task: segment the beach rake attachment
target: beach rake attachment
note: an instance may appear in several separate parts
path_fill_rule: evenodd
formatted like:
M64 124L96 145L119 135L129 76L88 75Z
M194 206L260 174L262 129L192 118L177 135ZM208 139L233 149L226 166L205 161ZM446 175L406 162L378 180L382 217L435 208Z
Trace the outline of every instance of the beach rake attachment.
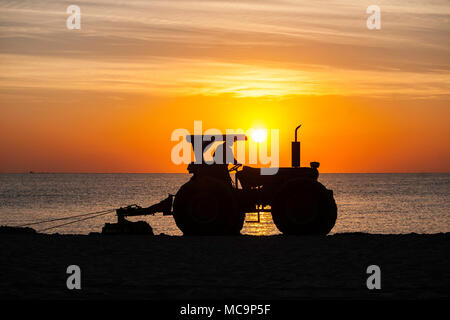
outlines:
M133 222L126 219L126 217L138 216L153 215L156 213L161 212L165 215L172 215L172 211L173 195L169 194L167 198L158 203L146 208L143 208L136 204L131 205L117 209L116 208L117 223L106 223L102 230L102 234L148 234L153 235L152 227L146 221L141 221Z

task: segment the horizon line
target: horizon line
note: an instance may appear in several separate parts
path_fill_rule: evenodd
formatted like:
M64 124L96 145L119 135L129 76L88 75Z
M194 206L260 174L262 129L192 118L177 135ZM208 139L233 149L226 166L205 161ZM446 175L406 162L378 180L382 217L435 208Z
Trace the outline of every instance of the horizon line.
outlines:
M117 172L95 172L73 171L75 172L67 171L56 172L48 171L37 171L15 172L1 172L0 170L0 174L192 174L188 172L127 172L123 171ZM320 172L319 170L319 174L449 174L450 171L407 171L377 172Z

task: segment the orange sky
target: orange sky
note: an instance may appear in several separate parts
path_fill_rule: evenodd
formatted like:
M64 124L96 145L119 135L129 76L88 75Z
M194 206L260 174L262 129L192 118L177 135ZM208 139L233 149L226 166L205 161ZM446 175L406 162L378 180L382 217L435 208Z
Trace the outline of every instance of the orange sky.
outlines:
M49 172L185 172L186 166L171 163L171 150L175 143L170 140L172 131L178 128L193 130L194 120L202 120L204 129L248 129L257 126L280 130L280 159L282 167L290 165L290 144L295 126L301 122L302 166L314 161L321 161L321 172L448 172L450 168L450 95L449 32L445 25L450 13L444 0L425 5L418 1L391 1L382 5L382 30L367 31L365 8L372 3L318 1L312 4L308 1L132 1L77 1L82 11L81 30L67 30L65 9L71 2L49 1L40 4L21 1L0 4L0 151L0 172L44 171Z

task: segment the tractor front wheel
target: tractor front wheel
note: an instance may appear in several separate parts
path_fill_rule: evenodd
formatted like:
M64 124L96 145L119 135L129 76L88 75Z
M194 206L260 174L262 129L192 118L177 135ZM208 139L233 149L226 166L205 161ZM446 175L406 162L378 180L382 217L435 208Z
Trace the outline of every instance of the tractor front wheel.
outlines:
M327 189L320 183L316 181L298 179L294 179L286 183L276 195L272 205L272 214L273 220L278 229L284 234L295 235L325 235L329 233L335 224L337 216L337 208L332 191Z

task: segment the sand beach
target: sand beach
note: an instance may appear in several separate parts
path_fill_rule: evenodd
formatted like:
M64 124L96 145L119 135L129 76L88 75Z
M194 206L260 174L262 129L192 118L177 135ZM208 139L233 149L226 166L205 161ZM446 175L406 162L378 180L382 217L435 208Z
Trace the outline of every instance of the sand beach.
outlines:
M331 299L422 299L450 297L450 261L448 255L450 248L449 233L431 234L383 235L349 233L320 237L264 236L209 237L151 236L53 235L38 234L24 235L0 234L1 269L0 294L1 299L154 299L158 300L187 299ZM66 286L66 268L70 265L78 265L81 269L81 290L68 290ZM369 265L378 265L381 270L381 290L368 290L366 284L367 275L366 270Z

